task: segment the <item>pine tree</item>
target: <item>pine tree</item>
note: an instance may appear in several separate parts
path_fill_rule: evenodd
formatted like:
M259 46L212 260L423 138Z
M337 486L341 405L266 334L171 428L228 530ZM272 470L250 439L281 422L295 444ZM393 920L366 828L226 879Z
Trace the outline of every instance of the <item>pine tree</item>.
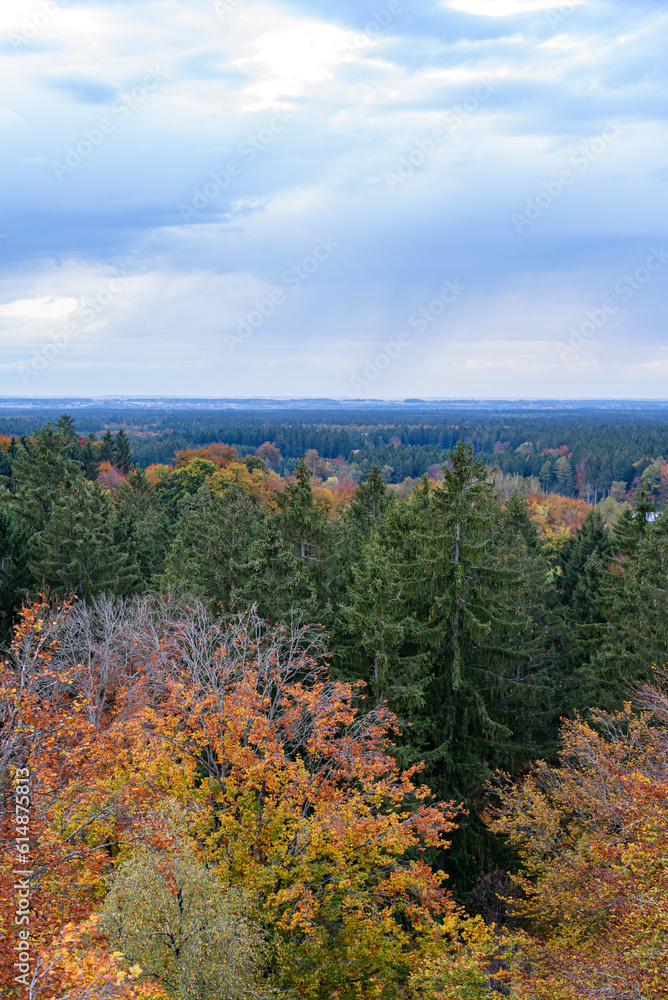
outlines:
M113 464L124 473L127 474L132 466L130 443L125 431L121 428L118 432L113 443Z
M114 440L109 429L107 430L102 438L100 448L100 461L107 461L113 464L114 460Z
M69 440L52 424L48 423L36 432L32 440L22 439L12 462L12 478L8 485L10 491L2 495L2 501L9 505L19 519L33 532L40 532L49 521L53 506L80 476L80 464L68 457Z
M408 579L416 545L414 508L404 500L377 507L378 518L365 520L370 534L361 544L351 574L352 579L344 594L334 630L335 646L338 656L332 668L335 675L350 680L362 679L367 683L370 701L375 705L386 700L401 720L408 723L412 716L425 709L425 691L430 679L429 657L425 650L425 625L418 619L416 601L409 596ZM406 744L399 755L404 759L416 756L420 749ZM363 498L359 511L366 518L370 508Z
M598 601L602 623L592 627L590 636L591 658L578 672L579 687L577 707L594 707L614 711L619 710L631 694L634 686L651 680L654 666L663 667L668 661L668 512L663 512L653 524L646 520L646 498L641 497L638 506L631 516L622 518L615 536L623 552L601 582Z
M115 542L119 549L126 553L130 564L136 566L138 577L137 584L144 587L152 585L163 572L169 547L174 534L174 528L151 487L144 471L137 467L130 470L127 483L122 483L114 500L116 513L114 533Z
M94 432L90 432L86 443L80 453L80 459L84 474L89 481L96 481L99 472L100 447L97 443Z
M84 596L105 591L121 595L131 587L136 575L126 556L114 543L114 512L110 495L81 477L53 502L50 519L43 530L33 535L30 541L32 571L37 580L53 592L63 596L72 594Z
M165 578L168 583L177 584L228 611L235 613L243 610L262 598L262 594L256 591L257 558L258 554L257 544L266 514L238 484L230 483L218 494L211 495L208 504L193 509L184 516L181 529L170 550L165 571Z
M558 589L573 621L579 624L601 621L598 597L603 582L609 574L608 567L613 558L614 550L612 537L604 524L602 515L595 508L588 515L583 526L574 537L568 538L562 548L559 560L560 575L558 579Z

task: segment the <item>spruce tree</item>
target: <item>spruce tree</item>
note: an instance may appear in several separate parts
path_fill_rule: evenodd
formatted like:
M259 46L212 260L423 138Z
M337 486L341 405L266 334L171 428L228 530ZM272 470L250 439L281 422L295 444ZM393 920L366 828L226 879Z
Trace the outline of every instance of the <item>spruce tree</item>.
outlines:
M137 567L137 586L144 587L153 585L164 570L167 553L174 534L174 528L150 485L145 472L137 467L130 470L127 483L121 483L114 500L116 514L114 532L115 542L119 549L127 554L129 563Z
M378 467L374 465L371 471L359 485L349 505L341 516L342 537L346 551L346 557L351 567L358 558L362 545L371 535L382 519L385 511L394 498L389 491Z
M97 443L94 433L90 432L86 443L80 453L80 459L84 474L89 481L96 481L99 472L100 447Z
M2 502L9 505L19 519L27 526L31 533L41 531L49 521L53 506L80 476L81 465L68 457L69 441L53 424L47 423L30 440L22 439L12 462L12 476L8 484L8 492L2 495Z
M588 515L581 529L564 543L559 559L558 589L573 621L578 624L591 623L601 620L598 597L603 581L608 575L608 565L613 559L614 549L612 537L604 524L602 515L595 508Z
M335 676L366 681L371 704L388 703L402 722L408 725L415 714L425 710L425 691L430 679L430 660L425 648L425 625L417 616L418 604L410 595L409 575L416 545L414 507L405 500L383 505L375 523L366 517L368 507L365 502L361 509L370 535L362 543L351 572L351 581L343 597L334 629L334 643L337 655L332 668ZM419 755L421 748L410 743L410 730L406 729L400 756L411 761Z
M577 708L595 707L612 711L619 710L632 694L635 684L651 681L654 667L664 667L668 660L668 512L664 512L652 523L643 519L645 499L641 497L634 515L622 518L616 536L624 553L611 565L600 586L599 601L601 623L592 627L590 641L592 649L591 659L578 672Z
M121 428L118 432L113 443L113 464L125 474L129 472L132 465L132 461L130 443L125 431Z
M114 439L109 429L108 428L101 440L100 449L100 461L107 461L113 464L115 455L114 454Z
M258 543L266 513L238 484L231 483L225 485L220 493L211 495L208 503L187 512L167 558L165 578L168 583L179 585L227 611L236 613L263 599L262 588L257 586L258 564Z
M30 530L28 524L19 520L9 507L0 505L0 643L4 645L11 637L11 630L14 619L28 590L33 583L33 579L28 568Z
M283 620L296 613L320 621L330 613L327 589L328 579L324 559L329 533L327 517L314 501L311 485L312 474L302 458L295 469L294 482L286 484L283 492L276 495L278 510L267 526L268 530L263 544L265 549L257 553L258 562L264 565L265 582L272 580L275 594L268 600L278 618Z
M497 767L512 770L527 759L529 753L518 721L536 696L524 646L531 624L527 611L517 604L522 581L515 544L493 542L499 531L501 512L483 462L474 461L471 446L460 441L450 456L443 483L428 491L422 486L417 494L418 539L407 591L420 605L418 613L424 628L423 640L430 657L430 679L425 694L425 708L411 717L411 742L419 752L415 758L426 761L425 777L437 797L461 799L467 803L470 815L462 821L454 842L451 863L459 879L468 879L480 864L490 863L499 847L478 819L484 786Z
M56 420L56 426L60 434L67 456L75 460L79 460L80 456L80 450L79 439L73 418L67 414L63 414Z
M61 596L69 595L86 596L104 591L121 594L129 590L136 576L134 569L128 562L127 556L114 543L114 512L110 494L79 476L53 503L49 520L41 531L33 535L30 541L32 573L39 582L53 592Z

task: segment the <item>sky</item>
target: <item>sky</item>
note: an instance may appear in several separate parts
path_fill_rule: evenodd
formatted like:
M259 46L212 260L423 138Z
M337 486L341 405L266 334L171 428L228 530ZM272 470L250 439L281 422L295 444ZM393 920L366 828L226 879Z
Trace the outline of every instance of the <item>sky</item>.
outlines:
M322 396L356 398L665 398L668 381L668 128L668 4L663 0L356 0L281 2L277 0L132 0L14 0L0 8L0 395Z

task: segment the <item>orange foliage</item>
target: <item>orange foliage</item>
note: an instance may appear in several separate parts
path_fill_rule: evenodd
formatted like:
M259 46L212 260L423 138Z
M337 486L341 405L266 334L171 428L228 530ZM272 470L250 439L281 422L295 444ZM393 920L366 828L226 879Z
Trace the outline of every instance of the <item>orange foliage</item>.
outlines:
M185 467L195 458L203 458L222 468L226 467L231 462L238 458L238 454L235 448L225 444L217 442L214 442L198 448L180 450L175 453L175 466L177 469Z
M153 486L161 482L164 477L170 472L174 470L174 466L160 463L154 463L145 468L145 473L149 484Z
M9 448L14 438L10 436L6 436L0 431L0 451L7 451Z
M40 988L50 995L90 984L81 982L79 962L64 959L62 935L68 923L83 930L90 916L110 861L109 850L133 824L133 817L155 802L155 793L138 774L127 768L127 751L133 740L127 717L127 690L118 690L120 701L112 713L99 695L115 685L111 673L103 677L93 664L73 663L69 670L53 669L52 660L59 646L54 634L73 608L69 604L55 611L43 602L23 610L10 653L0 675L0 704L3 714L0 751L7 769L4 776L4 800L12 808L3 812L1 834L5 856L0 871L0 928L0 977L6 987L1 995L13 996L26 981L14 982L13 964L22 930L29 930L30 976L38 976ZM106 962L103 950L91 961L98 972ZM30 911L19 901L29 888ZM109 992L114 976L99 985Z
M114 995L163 997L160 988L138 981L138 974L96 934L94 916L115 858L144 843L163 851L173 850L174 840L160 817L176 802L194 849L214 866L223 885L241 885L257 902L258 919L271 931L283 985L315 1000L338 996L394 998L397 976L420 975L421 961L439 947L438 976L484 966L489 941L476 921L468 921L419 854L427 846L443 849L454 826L452 804L428 805L429 790L419 785L420 764L402 772L389 752L395 718L383 708L362 717L355 706L357 685L331 682L309 629L270 629L251 612L232 626L216 623L198 603L173 606L155 598L122 605L124 620L111 613L111 599L99 610L86 604L53 608L42 602L24 610L0 678L0 751L5 762L4 802L21 802L2 816L3 859L0 863L0 996L15 996L23 988L12 981L21 928L15 925L17 869L30 887L29 976L37 976L43 995L95 1000ZM459 927L480 945L461 954ZM100 621L113 629L113 641L99 637Z
M311 485L315 504L320 507L330 518L337 518L350 503L355 494L357 486L352 482L343 482L332 488L321 485Z
M575 535L585 522L588 513L594 508L583 500L552 493L532 493L527 498L530 517L536 526L544 549L557 553L568 536Z
M502 812L493 829L507 837L523 859L523 871L515 879L525 899L513 904L532 929L532 936L521 933L514 942L519 951L511 994L521 1000L619 1000L624 997L668 998L668 823L668 698L663 690L647 687L641 697L648 711L636 716L629 707L615 716L595 712L593 725L578 719L563 723L560 766L553 768L540 761L524 784L501 790Z

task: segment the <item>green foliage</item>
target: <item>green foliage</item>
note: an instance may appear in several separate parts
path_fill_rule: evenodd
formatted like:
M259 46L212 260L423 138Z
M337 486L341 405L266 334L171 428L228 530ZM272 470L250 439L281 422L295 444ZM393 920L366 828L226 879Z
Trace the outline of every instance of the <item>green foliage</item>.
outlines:
M608 567L613 558L614 547L612 539L604 524L602 513L595 508L588 516L582 528L576 535L568 538L562 547L559 560L561 571L558 583L558 588L574 622L579 624L596 622L602 620L599 599L601 588L609 575Z
M167 554L173 533L173 527L168 516L151 488L144 471L137 468L130 470L127 483L122 483L115 498L114 542L118 549L127 554L127 560L137 574L136 586L145 587L152 585L164 571Z
M176 519L179 512L179 501L193 496L199 489L205 485L206 477L216 471L216 465L207 459L196 458L186 466L178 469L163 478L156 488L156 495L159 502L172 519Z
M4 644L10 638L13 621L33 581L28 566L28 546L30 534L27 524L21 521L8 506L0 504L0 642Z
M42 531L50 519L54 504L67 492L80 476L80 464L69 456L71 439L67 430L62 431L50 423L37 431L32 441L21 440L16 455L11 462L12 472L11 480L8 485L12 495L3 498L9 505L18 519L32 532Z
M123 472L127 474L131 468L132 460L129 440L124 430L121 428L118 432L113 443L113 464Z
M41 531L33 534L30 540L30 569L38 582L56 594L85 596L107 590L118 594L123 593L131 587L136 577L135 569L129 562L127 554L119 549L114 542L114 512L111 497L97 486L80 477L54 500L50 509L50 518Z
M131 961L141 966L144 976L157 981L177 1000L238 1000L250 994L259 997L271 995L259 988L258 970L262 963L264 947L262 936L250 920L248 903L239 890L225 889L211 870L197 860L191 849L183 845L179 852L161 855L142 849L121 864L110 881L110 890L104 902L102 928Z
M464 427L448 422L370 424L364 416L357 424L318 423L308 417L275 421L226 416L214 439L234 442L255 484L226 482L216 463L200 457L145 472L131 465L126 431L84 438L66 415L0 451L0 632L7 638L21 598L44 587L59 594L129 593L168 585L196 595L228 616L257 604L260 616L285 625L295 619L321 623L329 634L334 678L366 682L361 711L387 702L401 722L394 752L403 764L425 761L424 775L436 797L463 800L469 811L455 835L451 871L461 888L487 867L505 863L501 846L480 823L486 780L497 766L517 775L531 759L553 757L559 717L595 704L614 711L652 668L668 661L668 514L652 518L665 488L662 456L668 450L650 428L635 427L635 445L653 456L640 459L612 421L586 456L584 432L564 419L548 434L546 418L463 419ZM595 508L580 531L547 557L522 496L542 487L572 493L575 467L580 494L612 485L615 497L636 496L635 509L611 496ZM105 457L128 475L108 477L110 492L93 482ZM343 491L331 494L317 483L342 470ZM156 441L132 435L134 453L147 458ZM266 466L294 471L294 476L279 482ZM173 435L165 459L187 441ZM417 478L429 463L430 473L442 483ZM347 507L344 492L362 478ZM476 439L478 451L457 437Z
M101 441L100 452L100 461L107 461L113 464L114 458L114 444L113 437L108 427Z
M651 681L654 666L663 667L668 661L668 513L662 513L653 524L644 520L647 514L645 499L641 498L634 512L623 517L615 534L619 555L608 572L601 578L597 595L598 609L597 622L587 631L591 657L578 671L580 687L577 704L587 708L593 706L610 711L619 710L631 694L633 686Z
M264 511L236 484L226 484L219 494L209 495L205 502L184 513L180 531L168 555L165 576L169 584L178 585L212 603L232 612L241 611L261 598L256 589L256 579L262 563L260 548L265 518Z
M345 518L364 527L361 543L334 633L335 647L342 658L332 668L343 676L367 680L372 704L386 699L405 726L396 751L402 762L425 761L425 778L438 798L467 799L472 813L455 835L452 865L459 876L494 852L490 836L476 818L475 800L481 801L483 786L496 766L514 769L549 746L561 707L554 695L555 682L568 650L556 592L549 582L549 569L523 500L514 497L502 515L485 467L473 459L470 447L460 443L452 453L443 484L435 486L424 479L409 501L376 504L376 521L350 509ZM370 496L384 497L377 478L360 500L362 511L369 509Z

